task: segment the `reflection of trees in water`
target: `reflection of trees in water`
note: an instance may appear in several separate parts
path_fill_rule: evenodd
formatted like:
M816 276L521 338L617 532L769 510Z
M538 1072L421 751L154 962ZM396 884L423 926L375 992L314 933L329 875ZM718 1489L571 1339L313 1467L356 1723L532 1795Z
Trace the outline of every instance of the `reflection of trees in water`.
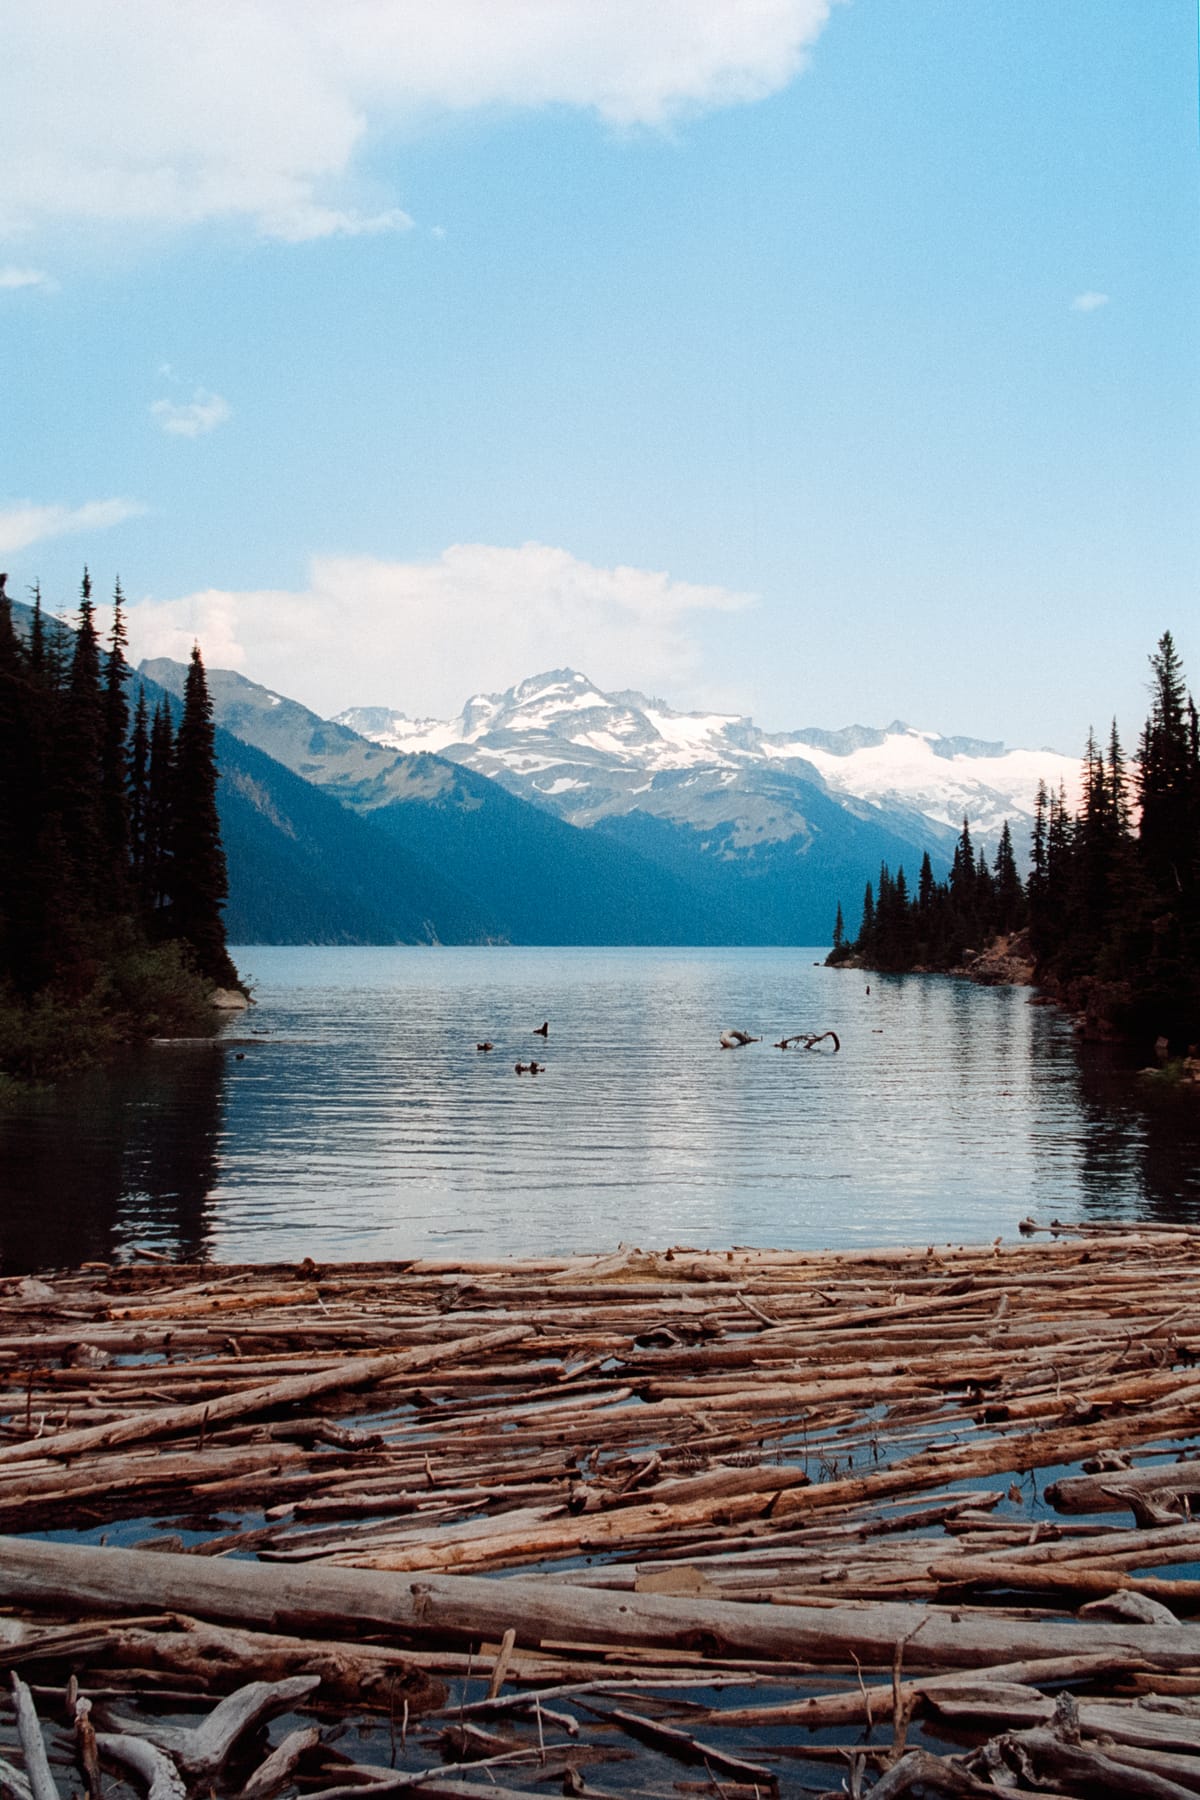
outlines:
M8 1274L108 1259L134 1241L185 1261L203 1257L209 1240L208 1197L215 1183L224 1085L224 1051L213 1044L153 1049L0 1111L0 1270Z
M1082 1118L1080 1173L1083 1207L1089 1213L1112 1218L1118 1193L1130 1194L1133 1204L1119 1211L1150 1221L1195 1224L1200 1217L1200 1108L1196 1095L1137 1079L1126 1053L1120 1046L1080 1045L1077 1050L1078 1092Z

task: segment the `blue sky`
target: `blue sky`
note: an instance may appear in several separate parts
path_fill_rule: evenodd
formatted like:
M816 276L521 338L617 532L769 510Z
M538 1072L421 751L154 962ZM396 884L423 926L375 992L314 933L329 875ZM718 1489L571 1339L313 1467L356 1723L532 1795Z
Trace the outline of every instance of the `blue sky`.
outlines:
M666 0L441 0L222 0L0 3L12 92L0 117L1 561L18 596L37 577L53 606L70 607L85 557L104 591L118 571L132 603L136 649L181 654L198 633L209 664L232 664L328 713L354 703L447 715L469 695L563 663L686 706L750 712L768 728L891 721L1072 750L1115 710L1132 738L1145 710L1145 656L1169 625L1200 687L1200 229L1194 0Z

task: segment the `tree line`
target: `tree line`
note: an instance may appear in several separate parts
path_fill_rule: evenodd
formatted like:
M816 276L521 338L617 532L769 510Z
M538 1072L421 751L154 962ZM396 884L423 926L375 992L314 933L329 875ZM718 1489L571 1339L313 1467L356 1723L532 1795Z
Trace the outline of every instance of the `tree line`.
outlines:
M124 596L116 583L111 629L103 646L98 638L91 581L85 568L75 629L46 616L36 587L28 632L18 632L4 575L0 575L0 1067L41 1075L89 1058L117 1040L207 1023L207 993L238 980L226 950L222 912L228 886L216 804L217 774L212 710L199 648L192 653L182 708L177 717L165 695L151 709L142 685L131 706Z
M1114 724L1103 749L1089 733L1079 808L1073 812L1062 789L1052 794L1040 783L1031 837L1028 880L1020 880L1007 821L993 863L974 849L965 819L947 881L936 881L926 853L913 895L902 870L881 869L877 888L868 883L858 937L849 940L839 905L830 962L851 960L880 970L952 969L999 937L1025 932L1037 982L1071 1003L1133 1037L1163 1036L1180 1051L1200 1038L1200 724L1170 632L1164 634L1151 658L1151 707L1130 767Z

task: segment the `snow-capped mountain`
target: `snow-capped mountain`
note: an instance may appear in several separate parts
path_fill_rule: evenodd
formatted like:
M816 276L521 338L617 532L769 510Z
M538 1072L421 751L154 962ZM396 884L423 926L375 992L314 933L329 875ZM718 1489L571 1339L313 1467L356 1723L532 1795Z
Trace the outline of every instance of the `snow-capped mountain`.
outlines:
M1049 750L1006 749L1002 743L945 737L896 722L882 730L856 726L834 732L811 729L766 734L745 717L715 713L683 713L636 691L604 692L577 670L556 670L530 678L503 693L475 695L454 720L412 719L383 707L353 708L336 721L382 745L409 752L427 751L468 766L581 826L637 812L702 830L724 827L732 851L803 835L814 789L839 801L861 817L886 815L890 827L917 843L958 831L965 815L978 842L993 848L1007 817L1020 853L1040 780L1055 790L1061 780L1073 805L1078 795L1080 760Z

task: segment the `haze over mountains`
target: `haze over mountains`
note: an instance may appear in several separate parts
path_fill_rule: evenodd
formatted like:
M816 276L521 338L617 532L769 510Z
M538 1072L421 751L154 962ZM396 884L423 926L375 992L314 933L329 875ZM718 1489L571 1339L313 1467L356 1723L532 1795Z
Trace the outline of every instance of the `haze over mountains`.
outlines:
M1019 845L1036 781L1079 773L1072 759L892 729L764 734L745 718L681 714L638 693L603 694L576 671L556 671L473 701L451 722L412 721L385 709L357 709L333 722L232 671L210 670L209 683L221 736L222 804L231 874L229 924L232 941L407 941L548 943L826 943L839 899L853 930L864 886L884 860L914 876L925 848L943 874L965 809L991 838L1008 815ZM169 692L181 691L184 666L162 659L143 665L143 674Z

